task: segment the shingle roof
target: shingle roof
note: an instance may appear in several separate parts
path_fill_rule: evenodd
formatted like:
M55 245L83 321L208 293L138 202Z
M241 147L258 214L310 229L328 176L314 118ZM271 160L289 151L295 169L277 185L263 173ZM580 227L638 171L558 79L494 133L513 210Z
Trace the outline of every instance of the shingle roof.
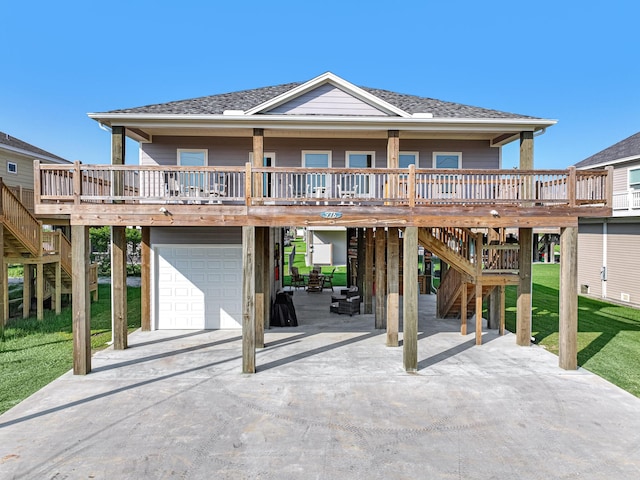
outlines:
M125 109L113 110L105 113L145 113L154 114L217 115L221 114L226 110L247 110L257 106L302 84L303 83L289 83L280 85L214 95L184 100ZM397 93L385 90L363 87L359 87L396 107L409 113L432 113L434 118L525 119L533 119L538 118L529 116L482 108L424 97Z
M44 156L64 162L70 162L63 158L16 138L11 136L8 134L0 131L0 149L2 144L12 148L22 150L40 156Z
M575 164L575 166L579 168L608 163L617 160L624 158L636 156L640 156L640 132L635 134L589 157Z

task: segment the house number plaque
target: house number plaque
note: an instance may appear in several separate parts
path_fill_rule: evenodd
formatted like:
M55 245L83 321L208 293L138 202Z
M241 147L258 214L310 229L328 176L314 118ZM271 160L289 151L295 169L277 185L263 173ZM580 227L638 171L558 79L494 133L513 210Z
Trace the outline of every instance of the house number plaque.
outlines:
M342 213L341 212L337 212L327 211L328 212L323 212L321 213L321 217L325 219L338 219L342 217Z

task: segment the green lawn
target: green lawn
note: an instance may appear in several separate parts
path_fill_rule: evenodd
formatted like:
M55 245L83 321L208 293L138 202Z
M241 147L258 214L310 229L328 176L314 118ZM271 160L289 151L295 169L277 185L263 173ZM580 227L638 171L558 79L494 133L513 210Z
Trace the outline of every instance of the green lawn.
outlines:
M4 338L0 338L0 413L4 412L72 368L72 318L71 307L66 307L58 317L53 311L46 310L44 320L39 321L34 318L10 320L4 330ZM97 350L104 348L111 338L111 316L110 285L99 285L99 300L91 305L92 314L91 325L91 341L92 349ZM130 331L140 327L140 288L128 287L128 322Z
M312 267L305 265L305 258L306 244L303 240L297 239L292 242L292 246L285 247L284 252L284 266L283 285L287 286L290 285L289 264L289 256L294 245L296 249L295 260L294 258L293 266L297 267L300 274L308 274ZM333 282L333 286L346 286L346 266L337 266L334 273ZM321 266L321 273L326 274L330 274L334 268L333 266Z
M579 297L578 342L578 364L635 395L640 397L640 310L608 303L585 297ZM534 264L533 269L533 308L532 333L536 342L556 354L558 353L559 264ZM508 287L506 301L506 327L511 331L515 331L516 305L516 287Z

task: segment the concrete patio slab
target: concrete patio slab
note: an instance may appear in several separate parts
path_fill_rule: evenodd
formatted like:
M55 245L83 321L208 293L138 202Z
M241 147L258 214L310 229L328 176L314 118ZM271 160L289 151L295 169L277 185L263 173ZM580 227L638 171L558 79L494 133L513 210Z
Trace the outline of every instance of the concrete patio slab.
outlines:
M0 417L0 479L120 479L124 478L253 479L414 479L418 478L467 479L640 479L640 400L585 370L568 372L557 368L557 357L536 346L518 347L512 334L499 337L495 331L485 330L482 346L475 346L473 322L469 322L469 335L460 336L457 321L434 319L435 296L420 295L419 373L407 375L402 368L402 348L386 348L384 331L373 330L373 315L340 316L329 313L329 292L313 294L299 291L293 295L300 326L289 328L272 328L265 334L266 348L257 352L257 374L241 375L241 331L161 331L132 333L127 351L104 350L93 356L93 372L83 378L67 373Z

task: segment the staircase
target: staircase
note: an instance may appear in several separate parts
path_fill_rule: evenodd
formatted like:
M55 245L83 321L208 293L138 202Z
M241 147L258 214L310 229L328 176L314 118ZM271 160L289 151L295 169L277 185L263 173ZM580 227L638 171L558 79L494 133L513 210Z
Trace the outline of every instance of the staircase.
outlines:
M480 284L483 298L490 294L496 285L518 284L518 245L499 243L482 245L482 234L473 232L467 228L453 227L439 227L435 228L420 228L417 240L423 247L437 256L450 267L442 273L441 282L438 289L437 310L439 318L459 318L466 307L468 317L475 313L476 284Z
M40 296L38 303L51 296L56 292L56 286L60 293L71 293L72 279L71 244L62 232L43 231L41 222L31 213L25 204L21 202L15 192L16 187L9 187L3 184L0 178L0 213L2 217L3 241L3 250L4 262L28 265L42 265L43 291L35 294ZM90 268L90 290L94 292L95 299L97 291L97 267L93 264ZM5 305L4 319L8 318L8 305ZM26 305L30 305L30 299L23 299ZM39 319L42 314L40 305L38 309ZM57 280L58 274L59 267L59 283ZM1 318L0 323L4 323Z

